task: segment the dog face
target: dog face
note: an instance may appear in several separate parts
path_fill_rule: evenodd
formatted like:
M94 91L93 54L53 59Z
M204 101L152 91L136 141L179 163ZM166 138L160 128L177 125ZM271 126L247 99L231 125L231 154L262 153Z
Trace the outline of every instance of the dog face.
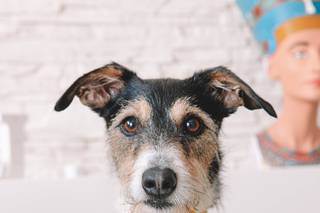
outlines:
M230 71L223 67L219 67L196 73L191 77L183 80L171 79L163 79L145 80L141 79L132 71L116 63L112 63L88 73L76 80L57 102L54 110L61 111L68 107L76 95L81 101L106 120L107 141L110 145L112 158L122 185L125 190L126 201L130 207L130 212L181 212L202 211L216 205L219 199L220 189L220 183L219 174L222 156L219 147L218 137L223 118L236 111L237 107L244 106L250 110L262 108L275 118L276 114L271 105L258 96L251 88Z

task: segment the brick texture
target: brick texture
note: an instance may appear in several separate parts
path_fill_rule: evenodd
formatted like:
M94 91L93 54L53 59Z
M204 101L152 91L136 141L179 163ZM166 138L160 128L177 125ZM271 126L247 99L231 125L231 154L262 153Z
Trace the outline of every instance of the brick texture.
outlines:
M72 166L80 175L95 175L109 172L106 153L107 147L104 142L104 122L75 100L70 108L61 113L54 112L53 107L58 97L81 74L114 60L136 71L141 77L152 78L164 77L181 78L190 76L195 70L225 64L251 85L255 90L279 109L281 92L278 86L269 81L262 70L261 57L257 46L233 0L200 0L196 1L176 0L134 0L130 1L116 0L0 0L0 112L4 114L23 114L27 115L25 150L25 177L30 178L57 178L65 176ZM239 160L245 155L250 139L254 132L270 124L272 120L263 112L251 112L240 108L238 113L226 119L223 126L222 143L227 151L227 158Z

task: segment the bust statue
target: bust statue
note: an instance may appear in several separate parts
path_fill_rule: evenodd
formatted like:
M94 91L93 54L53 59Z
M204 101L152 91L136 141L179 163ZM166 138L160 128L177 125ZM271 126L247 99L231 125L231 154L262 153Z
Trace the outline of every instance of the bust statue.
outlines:
M283 103L279 118L268 128L258 133L255 142L255 147L259 162L267 166L286 166L299 165L320 164L320 130L317 124L317 115L320 102L320 1L303 0L236 0L250 26L256 39L261 46L263 53L269 58L268 75L270 78L280 82L283 92Z

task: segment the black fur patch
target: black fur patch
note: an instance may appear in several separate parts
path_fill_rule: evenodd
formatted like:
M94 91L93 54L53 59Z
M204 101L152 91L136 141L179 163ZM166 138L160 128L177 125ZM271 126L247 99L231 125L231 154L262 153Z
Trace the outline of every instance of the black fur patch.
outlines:
M219 156L215 156L211 162L208 172L208 175L210 183L212 184L219 174L221 166L221 161L223 157L221 152L219 151L221 150L217 150L218 153L216 154Z

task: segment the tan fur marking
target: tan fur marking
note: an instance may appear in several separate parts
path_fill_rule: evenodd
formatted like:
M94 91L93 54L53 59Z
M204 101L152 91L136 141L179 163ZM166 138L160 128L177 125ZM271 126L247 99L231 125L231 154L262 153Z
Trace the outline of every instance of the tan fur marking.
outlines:
M117 69L115 66L111 65L104 67L102 67L92 72L88 73L88 76L85 78L89 80L89 81L93 81L108 77L111 78L120 79L122 76L123 75L121 70Z
M170 116L173 121L175 121L177 126L180 126L184 118L187 114L193 114L199 116L209 128L216 128L216 126L208 114L207 114L197 107L196 106L192 106L187 98L180 98L174 103L170 110Z
M142 124L146 124L150 118L151 117L152 109L150 105L145 99L141 97L141 98L129 103L128 106L125 107L125 109L121 110L115 118L111 127L113 128L119 124L120 124L123 119L129 116L134 116L138 118L141 123Z
M208 189L210 185L208 177L208 171L211 165L211 163L215 158L219 158L218 155L218 149L219 149L217 133L218 129L217 125L213 122L209 115L197 107L196 106L192 106L187 98L181 98L176 101L170 110L170 114L171 118L175 121L177 126L180 126L185 116L190 113L195 115L202 119L205 124L209 129L207 129L199 136L194 140L187 145L189 148L189 152L187 155L185 152L182 143L176 143L176 147L179 151L180 155L179 157L183 162L192 180L192 186L198 190L194 192L193 202L191 205L195 207L202 201L210 197L206 194ZM212 202L209 199L208 202Z
M137 158L141 152L143 152L148 149L150 149L150 145L146 143L144 144L138 144L134 141L132 141L128 138L124 136L121 132L117 131L111 131L107 133L109 134L108 140L108 143L110 143L111 152L110 153L111 155L117 171L117 173L121 181L122 185L128 185L131 179L132 179L134 164L136 162Z
M123 73L114 66L108 66L106 67L100 68L83 76L78 82L79 85L81 85L78 89L77 94L76 94L79 98L82 104L86 105L92 108L99 108L103 107L106 103L110 101L111 96L119 92L124 85L121 79ZM109 87L108 88L107 92L105 87Z
M119 131L114 129L122 122L122 120L129 116L134 116L138 118L142 125L146 124L149 120L151 115L151 107L147 101L143 98L141 98L129 103L122 111L121 110L115 118L112 125L108 130L108 134L109 136L108 141L110 144L112 152L111 152L114 163L118 172L119 177L121 181L124 185L128 184L132 177L134 164L140 152L141 152L150 146L147 144L139 144L129 138L125 136Z
M221 72L215 72L211 74L212 82L213 86L223 88L225 91L225 95L223 96L223 100L222 100L227 108L233 108L241 106L245 105L242 99L239 95L239 92L242 90L246 92L246 93L250 93L250 92L247 87L240 82L233 78L230 74L225 73L224 74L222 70Z
M208 178L208 172L211 163L214 158L218 158L217 154L218 148L218 144L214 142L206 140L209 135L210 138L210 134L204 133L203 137L195 141L190 144L190 152L187 157L183 151L182 146L178 147L180 155L179 157L186 166L186 168L190 176L189 176L192 181L190 187L197 189L193 193L193 197L191 201L190 205L195 208L202 202L208 203L212 202L209 195L212 191L208 191L211 185Z

